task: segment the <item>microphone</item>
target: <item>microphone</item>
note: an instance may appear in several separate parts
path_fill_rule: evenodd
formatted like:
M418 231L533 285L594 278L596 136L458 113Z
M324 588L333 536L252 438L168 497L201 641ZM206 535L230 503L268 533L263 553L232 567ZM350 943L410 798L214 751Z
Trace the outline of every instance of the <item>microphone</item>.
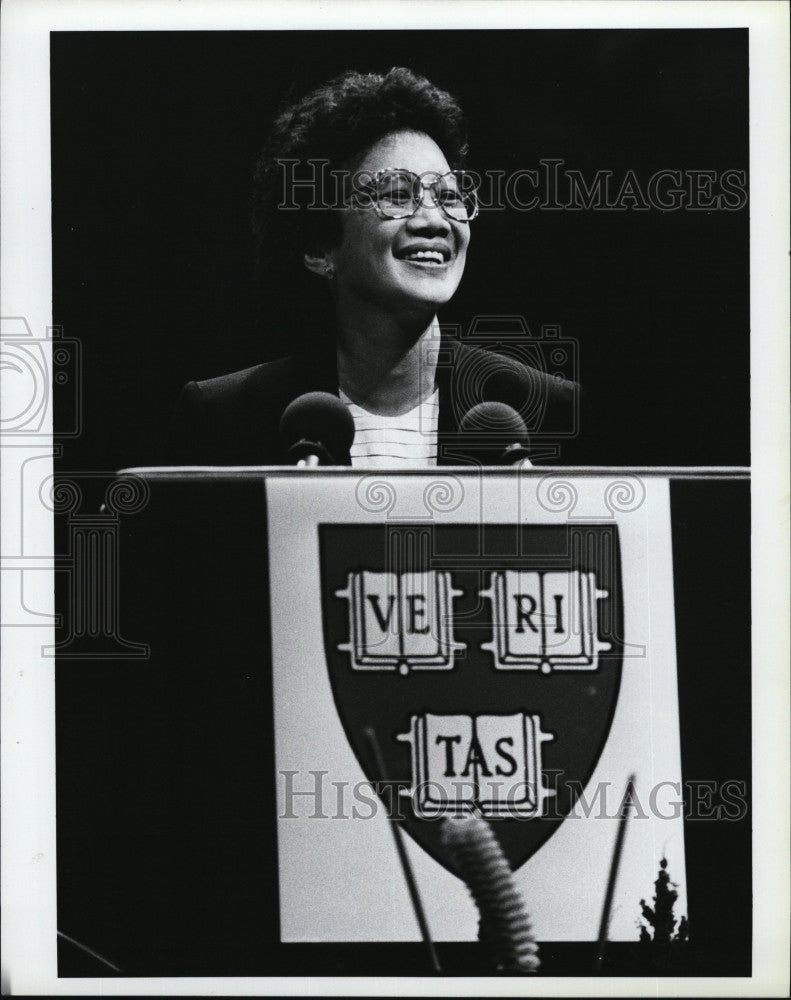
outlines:
M472 814L462 817L445 819L442 830L443 843L448 849L479 910L479 940L487 946L499 970L518 973L533 973L540 965L537 946L531 932L531 925L523 900L516 887L510 867L490 826L479 816Z
M309 392L292 401L283 412L280 422L280 436L289 459L298 466L310 468L320 465L338 465L351 463L349 453L354 437L355 430L353 418L347 407L333 394L322 392Z
M520 465L524 467L532 467L529 457L529 436L525 423L515 409L505 403L492 401L476 404L465 414L460 423L460 429L462 433L471 437L476 446L476 453L483 465Z

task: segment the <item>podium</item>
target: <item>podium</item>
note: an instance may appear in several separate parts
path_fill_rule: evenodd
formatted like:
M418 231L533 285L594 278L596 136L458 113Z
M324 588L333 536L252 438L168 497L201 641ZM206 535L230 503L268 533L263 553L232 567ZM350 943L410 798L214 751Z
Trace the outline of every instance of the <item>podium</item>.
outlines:
M487 817L516 873L549 974L589 974L627 776L638 775L610 925L610 970L641 974L637 926L663 857L677 889L676 919L687 914L700 946L688 963L704 974L749 963L749 821L745 819L749 765L749 496L745 481L711 484L712 474L580 469L480 470L461 468L414 473L276 469L138 469L119 472L110 493L137 498L128 511L105 510L104 547L117 561L86 560L106 583L63 575L57 673L59 926L133 975L425 974L428 970L388 827L388 810L398 816L446 973L490 974L477 943L477 912L440 841L442 819L474 810ZM725 930L717 864L730 864L731 922ZM366 727L376 731L388 774L379 774L362 737ZM110 593L113 600L86 613L85 593ZM68 516L61 530L73 542L77 529Z

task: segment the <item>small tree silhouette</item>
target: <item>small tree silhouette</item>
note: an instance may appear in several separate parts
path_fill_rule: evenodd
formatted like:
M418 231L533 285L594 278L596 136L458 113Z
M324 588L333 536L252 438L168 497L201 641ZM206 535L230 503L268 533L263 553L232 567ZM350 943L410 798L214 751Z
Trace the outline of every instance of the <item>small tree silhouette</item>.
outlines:
M682 916L674 935L676 924L674 907L678 897L677 884L671 881L667 868L667 860L663 857L660 862L659 872L655 883L655 894L653 900L653 907L649 906L644 899L640 900L642 916L645 922L639 922L639 939L642 944L651 949L655 957L660 960L669 958L689 941L689 926L686 916Z

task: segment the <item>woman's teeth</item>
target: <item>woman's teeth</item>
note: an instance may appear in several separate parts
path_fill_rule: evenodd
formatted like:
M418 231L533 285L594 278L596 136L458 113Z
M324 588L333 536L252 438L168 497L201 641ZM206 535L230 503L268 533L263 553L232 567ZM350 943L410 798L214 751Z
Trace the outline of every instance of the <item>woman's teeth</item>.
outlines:
M445 262L442 253L438 251L421 251L423 250L410 253L405 256L405 259L409 261L423 261L441 265Z

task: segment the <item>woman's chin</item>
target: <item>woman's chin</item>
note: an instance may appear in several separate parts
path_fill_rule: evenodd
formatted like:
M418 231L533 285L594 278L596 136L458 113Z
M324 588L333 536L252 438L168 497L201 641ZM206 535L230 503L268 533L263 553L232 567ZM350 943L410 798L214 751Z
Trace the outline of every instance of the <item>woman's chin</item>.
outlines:
M402 303L403 307L406 311L410 310L421 316L430 314L429 319L444 306L445 306L452 296L451 294L438 294L440 293L418 295L413 293L403 298Z
M416 303L437 309L443 306L452 298L456 291L459 283L454 276L446 271L443 275L434 274L426 275L416 275L404 288L405 297L412 300Z

